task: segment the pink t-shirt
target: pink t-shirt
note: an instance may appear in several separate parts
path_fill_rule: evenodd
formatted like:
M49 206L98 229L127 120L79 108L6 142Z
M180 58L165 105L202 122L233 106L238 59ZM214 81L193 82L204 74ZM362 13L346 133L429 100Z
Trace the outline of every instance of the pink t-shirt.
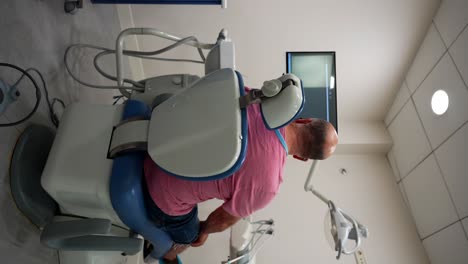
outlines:
M164 172L147 155L144 165L145 178L151 196L159 208L168 215L177 216L189 213L197 203L216 198L225 201L222 206L225 211L234 216L245 217L266 206L277 193L282 182L283 170L286 158L286 153L275 132L267 129L263 122L259 105L257 104L247 107L248 119L248 142L245 160L240 169L229 177L219 180L197 182L177 178ZM284 136L284 128L279 131Z

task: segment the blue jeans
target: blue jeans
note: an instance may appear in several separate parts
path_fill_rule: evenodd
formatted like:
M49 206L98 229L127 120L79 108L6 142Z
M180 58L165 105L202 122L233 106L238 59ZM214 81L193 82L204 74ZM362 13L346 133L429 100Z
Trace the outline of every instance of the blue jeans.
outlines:
M188 214L180 216L171 216L164 213L155 203L151 197L148 190L146 186L143 186L145 199L146 208L150 218L157 227L164 231L168 233L172 239L176 244L190 244L195 241L198 237L200 227L200 223L198 217L198 210L197 206L190 212Z

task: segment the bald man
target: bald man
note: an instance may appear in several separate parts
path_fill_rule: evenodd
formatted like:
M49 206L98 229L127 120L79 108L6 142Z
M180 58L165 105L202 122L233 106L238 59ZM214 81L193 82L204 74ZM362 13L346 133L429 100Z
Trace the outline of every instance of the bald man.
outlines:
M169 175L163 171L147 156L144 167L146 183L146 202L150 216L157 226L168 233L174 242L172 248L159 263L181 263L176 256L189 246L198 247L203 245L211 233L222 232L234 224L240 219L247 216L269 204L276 195L283 180L283 170L287 154L302 160L315 159L323 160L330 156L334 151L338 142L338 137L334 128L329 122L318 119L300 119L280 129L278 135L273 131L266 128L263 121L259 105L252 105L247 108L248 122L248 142L245 160L240 169L230 176L223 179L211 181L188 181ZM218 199L223 200L224 204L211 213L205 221L199 221L198 217L197 204L210 199Z

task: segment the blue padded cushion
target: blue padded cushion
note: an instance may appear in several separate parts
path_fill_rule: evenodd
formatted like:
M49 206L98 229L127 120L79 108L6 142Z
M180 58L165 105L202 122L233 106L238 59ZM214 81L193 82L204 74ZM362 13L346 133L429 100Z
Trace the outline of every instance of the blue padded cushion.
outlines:
M145 151L135 151L135 152L123 154L114 159L110 183L110 193L112 205L117 214L123 222L126 225L133 231L141 235L152 243L154 247L151 256L158 259L165 255L165 253L169 251L173 244L173 242L169 235L155 226L148 216L144 200L143 190L144 186L143 182L144 178L143 168L143 164L146 153ZM150 110L144 103L134 100L128 100L124 107L123 116L122 120L137 116L144 116L149 120L150 114Z

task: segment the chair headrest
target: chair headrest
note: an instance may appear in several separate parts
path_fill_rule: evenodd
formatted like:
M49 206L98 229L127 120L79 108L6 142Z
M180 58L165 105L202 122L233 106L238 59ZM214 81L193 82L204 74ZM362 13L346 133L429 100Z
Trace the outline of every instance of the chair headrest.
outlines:
M299 115L303 108L305 103L305 99L302 82L299 78L291 74L286 74L278 79L283 83L290 83L280 91L277 95L263 100L261 104L261 109L263 120L267 128L271 130L277 129L285 126L292 122Z

